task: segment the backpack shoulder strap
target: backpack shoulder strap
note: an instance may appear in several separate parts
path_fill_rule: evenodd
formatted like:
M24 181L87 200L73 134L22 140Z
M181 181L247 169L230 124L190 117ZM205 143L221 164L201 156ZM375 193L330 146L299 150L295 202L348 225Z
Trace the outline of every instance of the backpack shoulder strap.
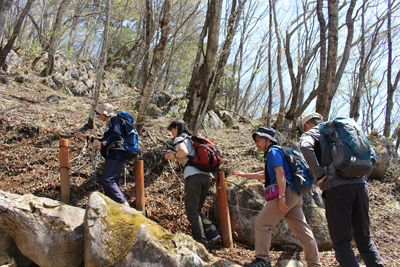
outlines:
M191 141L191 136L188 135L184 133L185 134L181 134L181 135L177 137L183 137L183 139L176 143L173 144L176 145L177 145L181 143L186 139L190 139Z

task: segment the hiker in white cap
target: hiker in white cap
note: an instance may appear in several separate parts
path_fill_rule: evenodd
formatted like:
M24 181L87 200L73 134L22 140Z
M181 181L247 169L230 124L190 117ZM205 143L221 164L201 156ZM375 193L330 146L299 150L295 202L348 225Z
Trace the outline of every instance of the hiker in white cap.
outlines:
M317 183L323 191L322 195L325 200L325 208L329 231L335 252L336 258L340 266L355 267L359 265L352 249L351 242L354 238L361 256L367 267L378 266L384 266L384 265L376 246L370 235L369 210L369 200L367 184L365 177L344 178L335 170L331 149L331 145L320 129L323 119L319 113L312 112L303 116L301 121L304 131L300 139L300 145L303 155L314 175L317 179Z
M105 195L109 197L115 201L124 205L130 206L118 186L118 182L124 165L126 160L126 153L124 148L119 146L123 146L122 130L120 121L114 112L114 108L111 104L105 103L101 103L96 107L95 111L102 121L107 122L105 131L102 138L100 139L79 132L75 133L75 136L85 139L93 143L93 146L97 148L101 148L101 154L105 159L105 163L103 173L99 182L102 184Z

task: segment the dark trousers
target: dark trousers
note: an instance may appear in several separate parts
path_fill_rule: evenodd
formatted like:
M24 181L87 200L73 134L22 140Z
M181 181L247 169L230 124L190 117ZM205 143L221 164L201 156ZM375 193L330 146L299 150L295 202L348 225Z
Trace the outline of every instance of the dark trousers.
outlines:
M329 232L332 240L336 258L342 267L351 267L359 266L352 249L350 243L354 237L357 247L364 262L367 267L380 266L384 266L382 260L375 244L370 235L370 227L368 211L369 211L369 200L367 184L360 183L358 184L348 184L335 187L328 190L324 191L326 214Z
M113 200L118 203L125 203L126 201L123 194L119 188L118 185L122 169L124 165L125 161L114 159L106 159L104 168L102 176L99 182L102 184L105 195Z
M194 240L207 246L207 242L206 233L211 229L215 227L212 223L201 211L204 203L207 196L210 185L210 178L208 175L200 174L195 174L197 175L190 176L185 179L185 206L187 217L191 225L192 235Z

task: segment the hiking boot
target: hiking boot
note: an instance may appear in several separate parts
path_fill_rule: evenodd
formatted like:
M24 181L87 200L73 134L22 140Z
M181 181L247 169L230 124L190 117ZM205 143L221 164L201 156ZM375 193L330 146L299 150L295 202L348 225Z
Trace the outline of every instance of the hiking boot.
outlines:
M208 241L208 243L213 243L218 241L221 240L221 236L219 234L217 229L215 228L212 229L207 232L206 237Z
M130 207L129 203L127 201L122 204L123 205L129 207Z
M253 262L244 264L243 267L270 267L272 266L270 262L266 262L263 260L259 258L256 258Z

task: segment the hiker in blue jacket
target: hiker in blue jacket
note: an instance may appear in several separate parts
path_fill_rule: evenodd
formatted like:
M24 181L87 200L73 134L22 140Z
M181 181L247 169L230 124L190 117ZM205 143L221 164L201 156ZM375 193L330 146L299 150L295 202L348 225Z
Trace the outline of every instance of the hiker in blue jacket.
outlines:
M170 160L174 159L180 162L184 167L184 176L185 180L184 184L185 196L184 200L185 202L186 215L191 225L193 239L202 244L207 248L209 244L221 240L221 237L216 228L212 223L201 211L209 190L211 173L202 171L193 166L187 165L189 160L188 156L194 157L196 154L194 145L190 138L191 133L186 124L182 119L174 119L168 127L168 129L174 137L174 144L178 151L174 152L169 149L164 156L166 160Z
M79 132L75 133L75 136L85 139L93 143L93 147L101 149L101 153L105 160L105 164L102 176L99 182L102 184L105 195L109 197L113 200L126 206L130 206L118 186L118 184L122 170L126 160L126 153L124 150L122 140L122 132L121 123L116 115L115 117L114 108L111 104L105 103L101 103L96 107L95 111L102 121L107 122L105 131L102 138L100 139Z
M336 173L333 164L333 159L329 142L321 132L320 128L323 118L319 113L312 112L303 116L302 121L304 132L301 137L300 142L301 151L311 170L318 181L317 183L322 190L325 201L326 218L327 218L329 232L332 240L336 258L341 266L352 267L359 266L351 246L351 242L354 237L355 241L361 256L367 267L380 266L384 265L376 246L370 235L369 208L369 200L367 184L365 177L355 178L345 178Z

